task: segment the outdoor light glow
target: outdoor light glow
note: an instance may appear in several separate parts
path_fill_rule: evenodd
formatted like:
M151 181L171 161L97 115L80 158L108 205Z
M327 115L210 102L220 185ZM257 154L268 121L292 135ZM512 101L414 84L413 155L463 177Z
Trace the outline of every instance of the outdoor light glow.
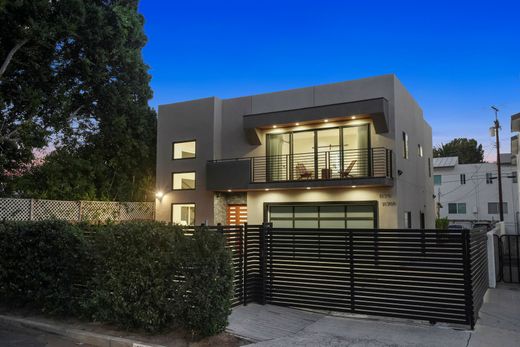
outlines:
M312 188L310 187L306 187L307 190L310 190Z
M269 191L269 189L267 188L265 188L265 191Z
M228 189L227 192L232 192L232 190L230 189Z
M157 191L155 195L157 197L155 198L161 199L164 195L165 194L161 191Z
M355 119L356 119L356 116L353 116L350 118Z
M273 128L277 128L277 125L273 125Z
M324 122L327 123L328 121L328 119L325 119Z
M301 124L298 122L294 124L297 126L299 126Z
M353 187L352 185L352 188L356 188L355 184Z

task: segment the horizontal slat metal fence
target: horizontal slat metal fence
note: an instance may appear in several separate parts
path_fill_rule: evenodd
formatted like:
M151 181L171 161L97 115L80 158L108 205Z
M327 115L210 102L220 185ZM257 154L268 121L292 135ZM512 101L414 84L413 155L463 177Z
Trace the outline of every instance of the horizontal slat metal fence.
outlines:
M485 245L480 235L473 240L468 231L410 230L323 229L317 230L305 229L266 228L265 245L266 262L265 269L265 303L301 308L344 312L469 325L474 326L475 314L480 306L483 294L484 263L482 249Z
M222 233L225 237L227 247L231 250L234 273L234 296L232 302L233 306L255 302L261 302L262 294L262 283L260 257L260 238L262 227L261 225L226 225L191 227L183 227L185 233L192 233L195 228L202 228L206 230Z
M485 294L488 288L489 281L488 276L487 249L487 232L483 230L473 230L475 231L465 233L466 243L469 244L469 259L471 278L471 297L472 301L468 309L470 310L469 314L470 324L473 327L478 316L478 313L483 302Z

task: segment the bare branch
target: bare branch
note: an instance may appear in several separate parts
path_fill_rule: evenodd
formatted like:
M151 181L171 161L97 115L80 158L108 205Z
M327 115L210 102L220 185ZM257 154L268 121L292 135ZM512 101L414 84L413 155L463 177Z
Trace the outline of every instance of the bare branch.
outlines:
M28 39L24 39L16 44L10 51L7 55L1 67L0 68L0 78L2 77L12 59L14 55L23 45L27 43Z

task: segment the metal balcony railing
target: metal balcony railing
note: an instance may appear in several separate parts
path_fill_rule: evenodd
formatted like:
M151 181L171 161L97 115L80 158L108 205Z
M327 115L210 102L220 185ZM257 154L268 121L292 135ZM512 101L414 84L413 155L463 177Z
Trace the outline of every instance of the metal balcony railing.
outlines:
M266 182L294 181L311 180L327 180L378 177L379 178L392 177L392 151L389 149L378 147L377 148L325 151L321 151L317 153L303 153L249 158L251 161L251 182L255 183Z

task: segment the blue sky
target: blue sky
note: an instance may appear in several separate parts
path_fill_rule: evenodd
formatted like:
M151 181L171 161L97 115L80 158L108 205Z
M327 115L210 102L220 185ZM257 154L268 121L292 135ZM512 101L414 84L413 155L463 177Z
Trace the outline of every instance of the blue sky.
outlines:
M455 137L475 137L483 144L488 158L494 151L488 131L494 117L489 105L497 105L501 110L500 118L503 130L502 147L509 149L509 116L520 111L520 1L449 1L433 1L429 4L421 1L280 1L161 1L141 0L140 11L145 17L145 27L148 43L143 52L145 61L150 67L154 96L150 106L209 96L232 97L341 81L389 73L395 73L421 105L426 119L433 128L434 144L446 142Z

